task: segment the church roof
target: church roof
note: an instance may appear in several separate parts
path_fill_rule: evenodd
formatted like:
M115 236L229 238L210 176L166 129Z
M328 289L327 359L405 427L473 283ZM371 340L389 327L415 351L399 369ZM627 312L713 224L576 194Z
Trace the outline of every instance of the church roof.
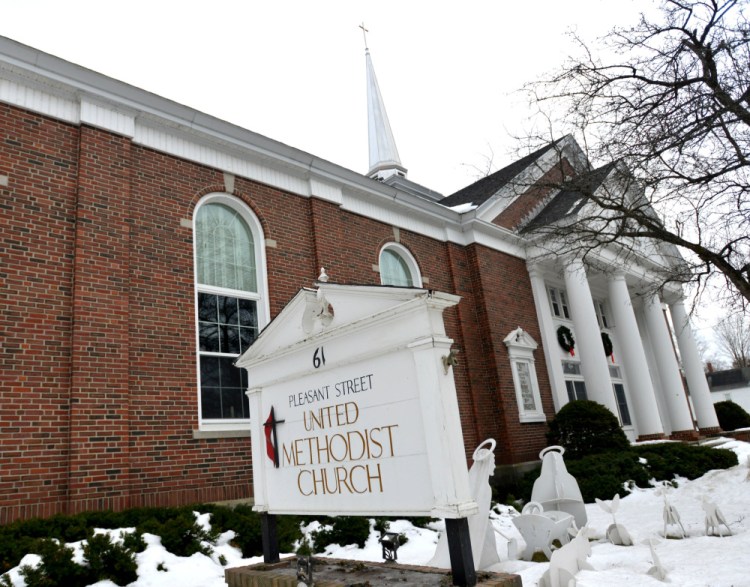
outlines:
M447 207L453 207L465 204L471 204L478 206L488 200L520 173L559 142L558 139L503 168L448 196L441 200L441 204Z
M569 180L536 216L523 228L521 232L529 232L539 227L553 224L566 217L575 216L578 212L588 201L590 195L598 189L612 170L616 167L616 163L610 163L597 169Z

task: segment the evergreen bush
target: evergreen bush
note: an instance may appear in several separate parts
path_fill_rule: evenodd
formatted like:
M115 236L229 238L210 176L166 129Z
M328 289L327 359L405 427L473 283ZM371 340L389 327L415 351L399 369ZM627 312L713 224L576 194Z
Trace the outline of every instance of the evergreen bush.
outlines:
M565 460L580 458L588 455L621 450L629 450L630 444L616 416L601 404L588 400L576 400L568 403L560 410L550 422L547 438L550 445L561 445L566 449Z
M326 527L320 530L313 532L311 538L313 552L323 552L328 545L333 544L337 544L343 546L355 544L362 549L370 533L370 523L368 518L356 516L338 516L330 519L330 527Z
M633 450L636 455L646 460L645 466L651 479L671 481L676 476L684 477L691 480L699 477L711 470L729 468L738 464L737 454L730 450L676 442L666 442L664 443L651 443L634 447Z
M714 404L714 406L720 426L724 431L732 431L737 429L750 427L750 414L739 405L730 400L725 400Z

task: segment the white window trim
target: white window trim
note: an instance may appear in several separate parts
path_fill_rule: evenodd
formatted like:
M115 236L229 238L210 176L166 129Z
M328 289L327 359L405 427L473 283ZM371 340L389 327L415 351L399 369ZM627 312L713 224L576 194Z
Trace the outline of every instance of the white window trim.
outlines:
M569 303L568 303L566 290L563 288L551 285L547 285L546 290L550 312L554 320L558 321L571 322L572 320L572 315ZM556 297L560 311L560 315L555 314L553 300L553 296ZM564 316L567 309L568 317Z
M385 250L389 250L396 254L403 259L411 275L413 287L422 287L422 277L416 260L409 250L401 244L392 242L384 245L380 250L378 256L378 270L380 273L380 262L382 255ZM381 285L382 283L382 272L381 274Z
M237 297L238 292L243 298L256 300L259 332L270 322L270 314L265 243L265 239L260 221L249 207L235 196L225 193L211 193L202 197L193 211L192 222L193 242L194 306L195 337L198 433L244 431L249 430L250 419L224 420L204 420L202 416L201 403L200 346L198 325L199 321L197 300L199 291L222 294ZM246 223L250 230L254 241L258 291L254 294L213 286L199 286L197 278L196 222L200 208L207 204L222 204L236 211Z
M536 422L546 422L546 417L543 410L535 366L534 352L539 346L530 335L519 327L507 335L503 342L507 345L519 415L519 421L523 423ZM522 392L517 370L516 363L526 363L529 368L529 374L533 397L536 408L535 410L528 410L524 408Z

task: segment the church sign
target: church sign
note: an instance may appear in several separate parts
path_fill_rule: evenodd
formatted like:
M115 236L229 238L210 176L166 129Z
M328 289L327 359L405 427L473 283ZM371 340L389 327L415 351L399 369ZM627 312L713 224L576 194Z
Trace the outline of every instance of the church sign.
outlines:
M255 510L272 514L402 515L462 518L474 513L477 507L471 497L452 369L451 339L446 336L441 312L459 302L457 296L420 289L320 284L317 290L302 289L237 362L237 366L248 369Z

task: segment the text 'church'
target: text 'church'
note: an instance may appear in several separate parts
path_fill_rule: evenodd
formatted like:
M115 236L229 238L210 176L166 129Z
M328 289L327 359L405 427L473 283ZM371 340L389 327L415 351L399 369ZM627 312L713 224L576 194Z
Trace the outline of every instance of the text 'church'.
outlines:
M552 225L573 212L583 196L551 187L552 181L588 172L584 154L571 137L561 138L446 198L409 180L398 154L368 52L369 173L362 175L286 145L5 38L0 40L0 521L86 510L247 499L252 497L247 373L234 362L302 287L311 287L323 266L332 283L422 288L460 296L460 303L445 311L446 329L458 353L453 371L467 456L483 439L497 439L497 465L508 468L536 460L546 441L547 421L571 399L590 399L605 405L617 416L630 439L690 438L719 428L679 288L654 293L655 273L666 258L653 253L621 260L615 253L581 257L551 254L528 229L534 224ZM594 189L618 184L616 165L596 170Z

